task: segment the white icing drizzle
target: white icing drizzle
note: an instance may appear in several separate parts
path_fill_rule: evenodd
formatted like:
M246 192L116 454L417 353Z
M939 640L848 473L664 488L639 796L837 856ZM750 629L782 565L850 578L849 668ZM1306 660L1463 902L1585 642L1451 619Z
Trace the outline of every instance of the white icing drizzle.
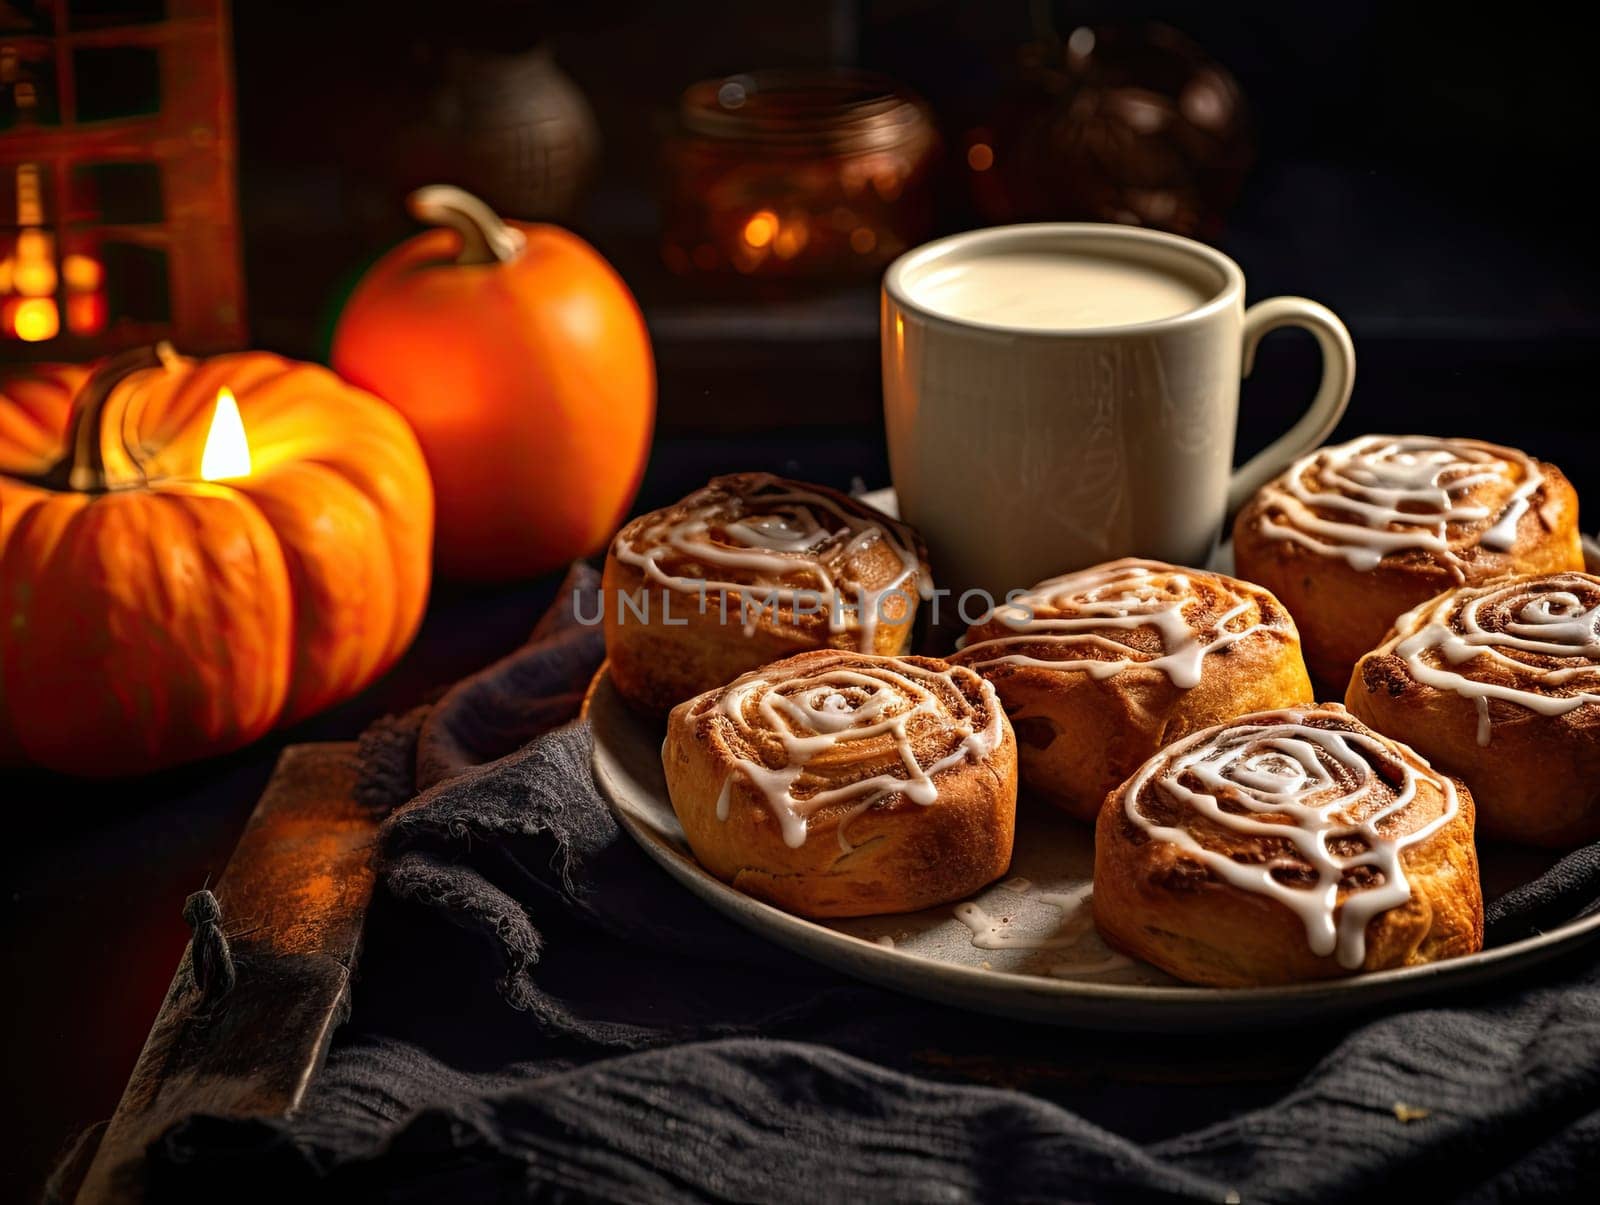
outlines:
M954 907L953 914L968 929L973 947L983 951L1016 950L1037 951L1078 947L1091 928L1092 919L1086 906L1092 894L1092 883L1085 883L1067 892L1041 892L1029 895L1029 881L1013 879L1000 886L1059 909L1063 918L1062 924L1051 934L1029 933L1011 925L1009 916L995 917L974 901L967 901ZM1070 977L1107 971L1133 965L1132 960L1113 951L1103 958L1051 964L1045 973L1058 977ZM1019 881L1024 885L1019 888L1013 885Z
M850 854L855 848L848 838L847 831L850 824L870 807L874 800L868 799L853 806L841 819L835 830L838 844L842 854Z
M905 659L848 654L824 659L821 667L774 676L772 666L744 675L715 696L716 714L739 730L752 725L778 739L787 757L777 768L733 753L734 768L719 795L718 818L726 819L726 802L736 776L757 789L778 821L785 844L796 849L805 842L808 816L830 805L854 801L840 825L841 849L850 852L841 830L852 818L887 796L897 793L924 807L938 801L937 776L967 760L982 762L1001 744L1004 734L1002 712L992 685L963 668L930 669ZM798 782L812 764L825 760L831 776L866 758L891 763L878 773L798 797ZM924 738L933 731L950 750L925 766L919 762L912 735L912 723L921 720ZM955 677L965 674L969 688L979 692L980 704L970 704ZM886 759L881 746L884 738L893 744L894 756Z
M1043 582L1024 595L994 610L993 618L1019 634L979 641L962 648L958 661L979 668L1003 664L1031 665L1063 671L1082 671L1097 679L1107 679L1137 664L1160 670L1180 689L1193 689L1201 680L1204 658L1263 629L1258 619L1236 629L1228 626L1252 611L1252 600L1241 595L1230 578L1146 560L1127 558ZM1210 586L1234 605L1198 629L1187 614L1203 601L1196 587L1200 582ZM1161 639L1162 654L1153 657L1118 640L1110 632L1153 627ZM1002 651L1015 646L1059 646L1065 654L1057 658ZM1090 647L1111 651L1114 658L1071 657L1070 650Z
M871 514L799 484L766 474L752 474L748 486L738 478L720 478L675 506L638 519L619 532L612 549L619 561L639 569L651 581L670 590L699 596L702 610L710 594L739 600L746 634L752 634L767 595L795 610L803 605L827 616L830 633L845 632L854 617L863 653L872 651L879 612L886 597L900 591L914 610L907 583L914 582L923 600L932 597L933 585L907 528L885 516ZM884 541L901 563L898 576L873 588L847 577L854 560L876 541ZM668 558L689 559L705 576L678 576L661 567ZM717 579L714 574L731 570L756 576L754 583ZM807 580L805 585L789 585L797 576Z
M1129 819L1157 840L1170 842L1228 884L1275 899L1292 910L1303 923L1312 952L1323 957L1332 953L1343 968L1357 970L1366 959L1365 931L1370 918L1405 903L1412 893L1401 863L1402 850L1436 832L1456 814L1460 803L1448 777L1426 774L1445 799L1440 815L1399 837L1381 835L1379 824L1412 806L1423 773L1398 747L1330 708L1316 711L1267 712L1183 739L1147 762L1125 789L1124 810ZM1187 828L1156 824L1138 806L1147 789L1156 789L1205 820L1238 833L1287 841L1299 857L1279 857L1265 863L1243 863L1200 842ZM1359 820L1353 818L1366 792L1381 789L1374 762L1383 762L1399 780L1392 800ZM1342 879L1360 865L1381 873L1381 882L1348 890L1342 904L1338 898ZM1295 886L1277 879L1273 870L1307 867L1317 876L1314 887ZM1365 846L1345 855L1332 851L1330 842L1352 836ZM1306 722L1337 717L1352 726L1328 728ZM1242 815L1222 808L1223 798L1247 808Z
M1449 524L1489 524L1475 535L1476 542L1503 553L1514 547L1517 525L1544 479L1536 461L1522 452L1475 440L1414 436L1367 436L1345 444L1324 448L1297 461L1284 475L1265 487L1260 530L1269 538L1292 541L1323 555L1341 558L1358 572L1374 570L1386 554L1412 548L1440 554L1458 580L1465 580L1462 561L1449 534ZM1498 511L1463 497L1476 486L1501 482L1510 493Z
M1490 700L1510 703L1548 717L1561 716L1589 703L1600 703L1600 577L1577 573L1557 573L1450 591L1397 618L1393 635L1374 655L1392 654L1402 659L1414 681L1473 700L1478 714L1477 739L1480 747L1491 744ZM1498 670L1515 675L1518 685L1483 680L1485 675ZM1498 615L1497 623L1484 624L1485 615Z
M1060 893L1039 892L1028 897L1060 909L1064 924L1051 935L1029 934L1011 926L1008 917L996 918L974 901L967 901L955 906L953 913L969 930L973 946L985 950L1021 949L1038 950L1070 947L1079 943L1088 925L1089 915L1083 906L1092 892L1092 883L1086 883L1068 892Z

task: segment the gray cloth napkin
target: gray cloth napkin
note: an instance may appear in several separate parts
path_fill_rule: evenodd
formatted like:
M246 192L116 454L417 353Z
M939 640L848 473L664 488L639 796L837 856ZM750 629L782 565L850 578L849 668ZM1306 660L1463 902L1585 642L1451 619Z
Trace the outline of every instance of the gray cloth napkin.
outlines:
M596 589L593 571L578 569L526 649L457 686L435 706L374 728L364 743L368 798L398 806L383 830L383 880L390 894L374 918L353 1013L300 1115L283 1122L195 1117L171 1130L152 1152L153 1186L163 1198L209 1197L238 1187L332 1199L861 1200L1149 1200L1262 1201L1562 1199L1600 1180L1600 970L1584 955L1473 997L1448 998L1341 1029L1320 1023L1229 1035L1105 1035L976 1017L852 982L740 930L673 883L617 829L588 776L589 733L570 718L603 651L598 633L573 621L572 592ZM1505 941L1593 908L1600 891L1600 851L1590 847L1490 906L1492 940Z

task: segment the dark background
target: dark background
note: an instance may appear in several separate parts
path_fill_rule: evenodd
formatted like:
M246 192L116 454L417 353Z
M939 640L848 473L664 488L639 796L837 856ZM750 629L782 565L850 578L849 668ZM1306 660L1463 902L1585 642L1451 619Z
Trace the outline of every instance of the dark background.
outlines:
M1600 498L1600 456L1593 441L1600 293L1595 284L1593 27L1526 8L1426 10L1394 4L1289 5L1279 2L1092 5L861 0L837 3L518 4L473 2L353 4L248 0L235 6L241 199L250 326L258 346L320 359L341 300L366 263L412 229L403 213L407 131L423 120L452 49L521 49L545 39L594 107L604 142L599 176L572 224L611 258L638 293L655 340L660 380L659 432L639 506L660 505L719 471L767 468L838 485L888 482L879 408L875 283L783 302L703 294L664 272L656 251L659 145L681 87L698 78L761 67L846 63L884 70L917 89L946 121L998 90L1043 11L1063 33L1083 23L1156 17L1190 36L1238 76L1255 114L1258 160L1218 242L1245 267L1252 300L1283 291L1309 294L1341 313L1355 337L1360 373L1342 435L1400 429L1499 439L1558 462L1588 498ZM235 755L134 783L86 785L30 774L0 779L11 835L3 845L4 952L8 965L5 1195L29 1196L71 1131L111 1112L187 936L178 914L184 896L218 873L284 742L353 736L374 715L406 706L518 643L555 586L540 582L498 589L439 587L418 645L383 682L341 708ZM1317 370L1310 338L1287 333L1268 341L1244 395L1241 453L1266 443L1309 398ZM976 221L957 188L941 194L940 226L958 230Z
M644 306L659 356L659 444L643 498L661 502L718 471L763 466L781 443L778 463L828 482L884 482L874 282L784 303L705 293L664 271L657 248L661 150L681 88L692 80L763 67L844 63L890 73L927 98L952 144L964 119L1014 79L1019 50L1045 22L1063 36L1080 24L1158 20L1186 34L1238 77L1255 118L1257 160L1217 242L1246 269L1250 299L1301 292L1334 307L1355 337L1361 372L1344 431L1411 429L1499 439L1581 469L1568 435L1591 424L1600 288L1596 280L1596 95L1590 63L1600 23L1533 13L1371 3L1318 6L1235 3L1099 4L853 0L832 3L555 5L393 2L375 22L367 4L329 14L306 0L237 7L241 188L251 326L258 344L304 357L323 356L339 306L364 265L413 229L399 200L415 180L404 131L424 122L454 53L547 43L594 108L604 142L599 176L571 223L618 266ZM1288 333L1268 340L1243 403L1240 454L1262 447L1304 403L1318 372L1310 337ZM940 232L980 225L956 176L960 153L950 154L938 198Z

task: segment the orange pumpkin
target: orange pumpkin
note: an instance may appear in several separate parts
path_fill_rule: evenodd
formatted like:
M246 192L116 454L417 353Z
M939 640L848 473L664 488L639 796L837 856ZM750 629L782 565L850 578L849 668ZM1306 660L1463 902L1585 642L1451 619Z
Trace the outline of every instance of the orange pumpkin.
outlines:
M599 550L627 514L643 473L654 420L655 378L650 341L637 305L622 279L589 244L556 226L503 223L487 206L457 189L435 186L411 195L411 210L422 219L454 228L428 230L389 252L360 282L341 315L334 337L331 362L340 375L396 405L417 432L435 482L438 508L437 565L446 575L484 580L530 576Z
M38 370L0 385L0 756L77 774L103 776L139 773L235 747L357 692L395 661L416 633L429 589L432 490L417 441L395 410L323 369L256 352L195 362L166 351L162 359L149 349L117 358L93 373L75 366ZM213 482L202 479L203 452L222 389L234 394L248 442L249 472Z

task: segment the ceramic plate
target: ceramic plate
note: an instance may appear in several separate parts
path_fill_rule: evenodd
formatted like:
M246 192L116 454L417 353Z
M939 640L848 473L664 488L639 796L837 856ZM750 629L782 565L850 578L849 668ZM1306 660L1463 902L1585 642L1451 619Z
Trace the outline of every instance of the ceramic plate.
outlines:
M1024 795L1019 801L1013 864L1007 877L959 903L915 913L821 922L806 921L744 895L706 873L692 857L668 799L659 756L665 727L626 708L602 668L585 703L594 736L593 772L598 787L624 829L679 883L754 932L835 969L914 995L1003 1016L1125 1030L1230 1029L1372 1010L1446 990L1456 991L1517 973L1600 937L1600 913L1521 941L1446 962L1304 985L1250 989L1191 987L1109 950L1095 932L1088 909L1093 850L1091 829ZM1555 858L1533 851L1488 847L1480 851L1485 893L1490 898L1541 873Z

